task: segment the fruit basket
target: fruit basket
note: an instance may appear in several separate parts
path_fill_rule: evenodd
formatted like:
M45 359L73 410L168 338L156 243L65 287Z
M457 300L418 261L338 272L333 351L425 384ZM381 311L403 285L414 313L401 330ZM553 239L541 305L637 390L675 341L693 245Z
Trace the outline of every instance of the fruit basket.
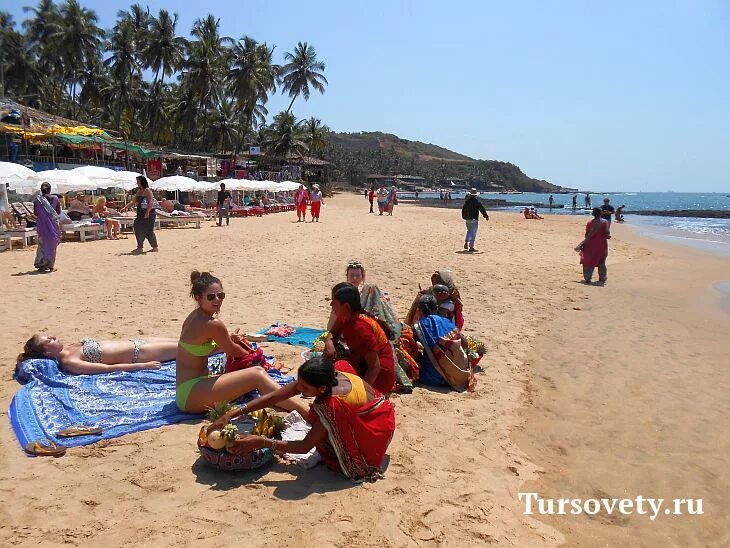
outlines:
M208 465L225 471L252 470L265 466L273 460L274 455L270 448L263 448L244 454L235 454L228 452L227 445L233 441L237 435L253 434L262 435L276 439L281 439L281 432L283 428L283 419L266 410L262 410L233 420L220 430L213 430L209 435L207 431L208 426L203 426L199 433L197 443L201 455Z

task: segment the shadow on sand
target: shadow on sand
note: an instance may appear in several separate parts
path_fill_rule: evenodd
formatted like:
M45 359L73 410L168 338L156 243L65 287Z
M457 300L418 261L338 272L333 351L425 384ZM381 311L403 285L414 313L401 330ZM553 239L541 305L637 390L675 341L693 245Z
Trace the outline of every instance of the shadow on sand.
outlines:
M343 476L329 470L323 464L309 470L303 470L293 464L287 464L277 461L256 470L235 472L218 470L206 464L201 456L193 465L191 470L196 477L196 482L201 484L208 485L214 490L227 491L244 487L254 487L258 485L275 487L273 495L282 500L302 500L313 494L320 494L352 488L355 484ZM261 480L269 472L286 473L294 477L278 480Z

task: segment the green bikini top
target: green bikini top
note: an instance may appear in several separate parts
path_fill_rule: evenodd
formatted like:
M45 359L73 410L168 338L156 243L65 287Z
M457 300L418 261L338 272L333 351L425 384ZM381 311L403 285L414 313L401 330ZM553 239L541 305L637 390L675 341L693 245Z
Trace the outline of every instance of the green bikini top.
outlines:
M193 344L179 341L179 345L183 347L186 351L192 355L200 357L204 357L210 355L217 347L217 343L212 340L208 341L208 342L200 344Z

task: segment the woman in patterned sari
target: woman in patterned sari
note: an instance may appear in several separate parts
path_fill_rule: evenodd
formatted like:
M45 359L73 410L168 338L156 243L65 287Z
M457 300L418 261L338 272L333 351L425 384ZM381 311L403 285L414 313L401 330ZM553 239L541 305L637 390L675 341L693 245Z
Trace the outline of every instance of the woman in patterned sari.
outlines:
M51 186L48 182L44 182L41 186L41 193L36 196L33 202L35 215L37 219L36 229L38 237L38 244L34 267L40 271L55 271L56 250L61 240L61 232L59 226L59 219L61 212L60 200L54 195L50 194Z
M460 392L473 390L475 383L473 372L466 350L466 341L452 321L438 314L438 305L434 295L425 294L420 297L418 306L420 310L421 319L414 324L414 331L423 348L423 354L419 362L421 366L419 382L432 386L448 386Z
M213 424L212 428L221 427L235 417L244 413L273 406L297 394L315 398L307 419L313 427L302 441L281 441L253 435L238 436L235 442L227 448L229 452L243 454L265 447L279 453L306 453L315 447L326 465L334 471L340 472L353 481L373 481L381 476L381 466L395 429L395 417L393 405L381 394L357 376L342 370L349 369L346 363L341 367L322 355L307 361L298 369L298 380L224 415Z
M413 388L412 381L418 378L418 364L415 358L418 353L414 336L410 327L398 320L396 312L387 296L379 289L377 285L365 282L365 270L363 264L357 261L351 261L346 268L346 281L359 289L361 306L367 313L388 325L393 335L392 340L396 357L396 386L398 391L408 393L412 392ZM336 319L334 312L332 310L327 327L328 331L332 329Z
M433 294L433 286L441 284L447 287L449 291L449 297L454 305L454 323L460 332L463 328L464 322L462 302L460 296L459 291L454 282L453 273L449 270L443 269L434 272L431 277L432 287L425 290L420 290L416 296L406 317L405 322L409 325L414 325L421 317L421 312L419 308L419 300L422 294Z

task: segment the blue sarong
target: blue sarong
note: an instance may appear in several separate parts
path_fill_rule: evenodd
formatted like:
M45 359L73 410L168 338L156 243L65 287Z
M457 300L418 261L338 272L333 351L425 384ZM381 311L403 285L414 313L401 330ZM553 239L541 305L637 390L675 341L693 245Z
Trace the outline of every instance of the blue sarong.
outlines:
M162 363L161 369L132 372L116 372L93 375L69 375L59 370L56 361L48 359L33 359L22 362L16 371L15 378L24 385L13 398L8 413L11 425L22 448L30 441L49 439L67 447L81 446L131 433L189 420L199 420L201 415L180 412L175 402L176 386L176 361ZM56 432L75 425L103 428L103 434L66 438L57 437ZM209 358L209 369L213 372L220 371L225 363L225 354L217 354ZM283 375L273 367L267 373L282 386L290 382L295 378ZM259 394L254 391L242 397L239 401L248 401Z

